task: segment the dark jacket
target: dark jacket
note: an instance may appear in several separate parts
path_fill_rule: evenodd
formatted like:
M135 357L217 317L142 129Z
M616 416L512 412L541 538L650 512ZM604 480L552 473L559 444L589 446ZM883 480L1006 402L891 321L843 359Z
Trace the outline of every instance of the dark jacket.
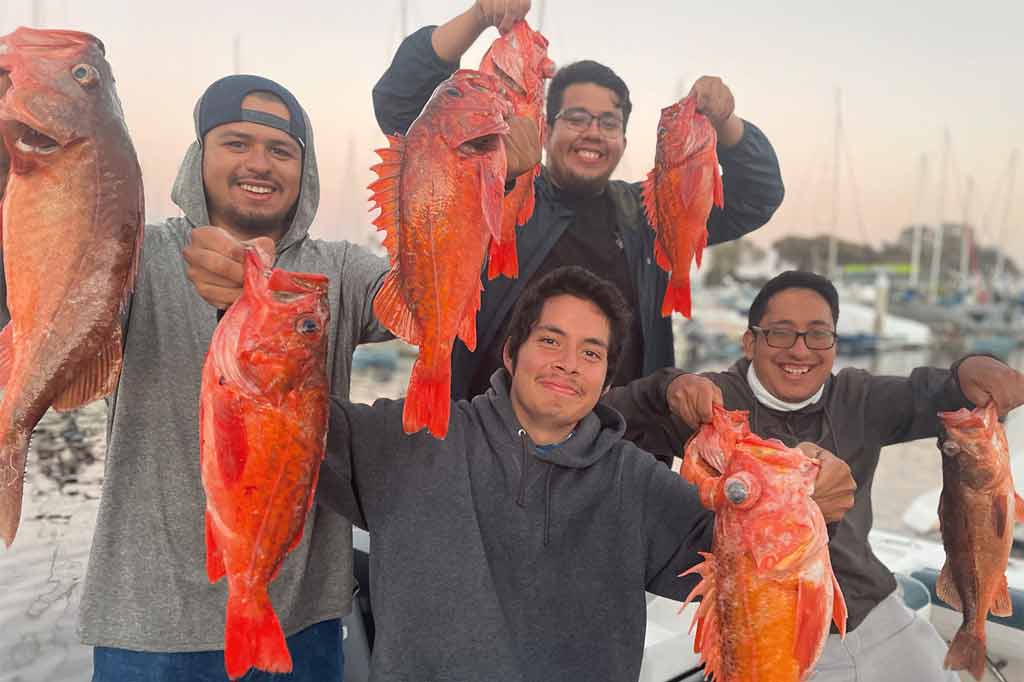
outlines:
M743 358L725 372L702 374L721 388L726 409L750 411L751 430L759 436L778 438L791 447L806 440L832 452L848 464L858 486L853 507L836 526L829 545L832 564L848 606L848 631L856 628L872 608L893 591L897 585L891 572L872 552L867 536L872 526L871 487L882 446L937 436L940 428L937 412L972 406L958 386L955 371L959 363L950 370L924 367L916 368L909 377L875 376L864 370L847 368L827 379L821 400L794 412L778 412L757 402L745 378L749 361ZM664 460L679 454L693 431L667 410L666 393L669 383L682 372L668 368L622 388L613 389L602 401L621 412L629 423L625 437Z
M724 209L713 208L708 223L709 245L736 239L766 224L782 201L784 191L776 154L761 130L747 121L743 138L732 149L719 149L719 160L723 170ZM660 308L668 277L653 261L654 233L645 217L641 196L641 183L611 181L607 188L616 210L617 227L639 302L638 314L644 342L642 375L674 365L673 338L670 318L661 317ZM574 218L574 211L558 202L556 192L546 172L535 180L536 206L532 218L516 231L520 270L518 279L483 279L484 290L477 320L478 348L502 342L503 325L519 295ZM432 48L431 37L434 27L425 27L405 38L393 61L373 90L373 101L378 122L385 133L406 132L438 84L451 75L458 66L441 61ZM474 356L459 340L453 353L452 396L457 399L465 398L483 353Z
M581 421L572 437L552 449L537 449L521 429L508 398L508 376L500 369L486 394L454 404L447 439L437 440L423 432L408 437L402 430L403 401L378 400L372 407L334 400L324 470L349 487L320 487L319 502L332 507L371 533L370 575L376 631L370 680L501 681L604 680L619 682L638 679L644 645L646 618L645 590L681 600L695 584L694 576L675 577L701 560L697 553L709 549L713 528L712 515L701 506L694 488L622 437L625 426L619 413L600 405Z

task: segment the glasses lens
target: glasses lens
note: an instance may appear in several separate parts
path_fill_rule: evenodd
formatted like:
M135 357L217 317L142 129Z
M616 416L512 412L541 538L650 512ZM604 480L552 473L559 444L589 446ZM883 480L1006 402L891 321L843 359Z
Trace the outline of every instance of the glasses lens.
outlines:
M791 348L795 343L797 336L795 331L783 329L769 329L764 332L765 339L769 346L780 348Z
M805 336L805 341L808 348L814 350L825 350L832 347L835 340L835 336L832 332L824 331L809 331Z
M613 114L605 113L598 118L599 126L604 133L609 134L616 134L622 129L622 122L615 116Z

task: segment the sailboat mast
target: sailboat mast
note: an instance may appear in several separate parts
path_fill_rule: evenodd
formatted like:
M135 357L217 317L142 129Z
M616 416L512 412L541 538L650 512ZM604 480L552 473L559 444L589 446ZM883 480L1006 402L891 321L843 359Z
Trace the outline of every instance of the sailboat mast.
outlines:
M960 277L961 281L960 285L962 289L966 291L969 287L970 271L970 256L972 237L969 225L969 212L974 182L972 177L968 176L966 179L963 210L963 219L961 229Z
M1019 151L1015 149L1011 154L1010 163L1008 173L1007 193L1004 208L1004 212L1002 224L1000 232L1000 238L997 250L997 259L994 280L997 285L1001 282L1004 268L1007 231L1009 222L1009 217L1014 189L1017 160L1018 162Z
M840 169L839 165L842 121L841 116L841 90L836 88L836 113L834 138L832 217L829 241L827 273L830 279L835 280L838 274L838 249L837 245L838 223L840 200Z
M923 226L921 222L920 210L927 181L927 155L922 153L920 163L920 175L913 209L911 217L912 233L911 261L910 272L910 286L915 289L918 287L920 278L921 253Z
M936 303L938 299L939 278L940 274L943 243L945 199L945 185L948 165L950 146L950 134L947 127L944 131L944 140L942 162L940 166L939 203L937 222L933 243L929 287L929 294L928 299L930 303Z

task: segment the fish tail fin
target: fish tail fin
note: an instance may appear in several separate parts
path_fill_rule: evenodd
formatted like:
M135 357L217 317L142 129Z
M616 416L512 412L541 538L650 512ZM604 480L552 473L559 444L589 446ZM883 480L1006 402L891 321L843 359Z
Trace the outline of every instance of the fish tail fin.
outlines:
M962 627L956 634L950 645L944 664L946 669L955 670L968 670L977 680L981 680L984 675L986 662L986 644L984 639L976 634Z
M692 311L691 308L692 304L690 287L688 278L679 283L672 279L668 283L663 300L661 311L662 317L669 317L674 309L689 319Z
M442 439L447 435L450 407L450 369L443 366L440 371L430 372L417 361L411 374L403 412L403 430L409 434L417 432L426 427L435 438Z
M0 391L4 388L8 382L14 361L14 353L13 324L9 322L0 332Z
M513 233L512 238L499 242L492 239L490 245L487 276L489 280L494 279L500 275L510 278L518 278L518 258L515 238Z
M292 662L283 631L265 589L258 594L236 595L230 591L227 603L225 631L225 668L231 680L241 677L251 668L277 673L287 673L292 671Z
M29 439L28 434L16 428L11 428L0 434L0 536L8 548L13 543L21 519L25 463L28 453Z

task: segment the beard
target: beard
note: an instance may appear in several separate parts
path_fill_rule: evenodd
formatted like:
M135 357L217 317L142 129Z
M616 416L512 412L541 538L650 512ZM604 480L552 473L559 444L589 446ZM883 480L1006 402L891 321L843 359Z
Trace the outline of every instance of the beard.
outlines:
M557 161L551 160L549 164L552 180L562 190L570 194L581 196L595 196L601 194L607 186L615 167L606 173L596 176L585 176L577 174Z
M284 213L269 214L260 212L242 210L231 204L224 211L226 219L240 231L245 233L249 238L278 235L283 236L287 231L294 215L294 206Z

